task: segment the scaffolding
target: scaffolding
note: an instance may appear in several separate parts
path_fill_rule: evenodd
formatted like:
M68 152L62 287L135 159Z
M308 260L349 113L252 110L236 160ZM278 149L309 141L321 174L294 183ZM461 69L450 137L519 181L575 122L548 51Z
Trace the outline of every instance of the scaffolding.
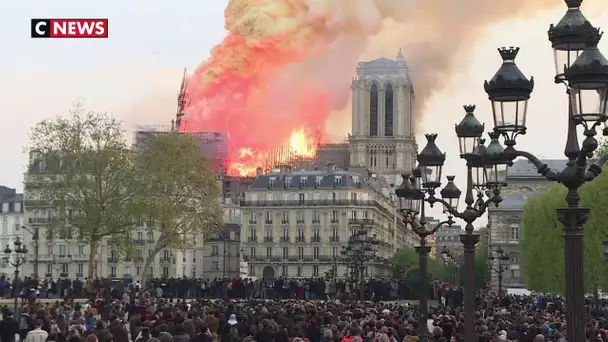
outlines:
M304 156L297 154L295 150L289 146L281 146L279 147L274 147L269 151L263 167L265 171L270 171L284 165L289 165L293 169L298 169L302 168L303 164L307 162L313 161L316 157L314 156L310 157Z

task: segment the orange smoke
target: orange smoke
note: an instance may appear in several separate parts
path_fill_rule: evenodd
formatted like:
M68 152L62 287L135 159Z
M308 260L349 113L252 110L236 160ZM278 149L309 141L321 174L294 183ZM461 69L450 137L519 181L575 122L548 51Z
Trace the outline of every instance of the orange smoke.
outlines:
M479 33L491 22L520 14L522 10L527 10L559 5L556 0L515 0L504 3L484 0L438 0L432 1L410 0L230 0L225 12L227 35L221 43L213 48L210 58L195 70L188 82L188 93L190 100L180 127L181 131L224 131L228 138L228 172L237 172L243 175L253 174L258 166L263 166L271 148L279 146L291 146L295 154L309 157L314 155L319 142L326 140L325 124L332 111L342 110L348 107L351 77L371 38L376 48L390 43L390 50L383 53L394 56L401 44L412 69L417 98L415 112L418 117L428 96L444 84L441 78L448 74L456 52L471 45ZM395 30L393 25L403 23L407 29ZM387 24L393 28L390 32L382 31ZM345 119L345 132L351 119ZM320 137L311 133L321 131Z

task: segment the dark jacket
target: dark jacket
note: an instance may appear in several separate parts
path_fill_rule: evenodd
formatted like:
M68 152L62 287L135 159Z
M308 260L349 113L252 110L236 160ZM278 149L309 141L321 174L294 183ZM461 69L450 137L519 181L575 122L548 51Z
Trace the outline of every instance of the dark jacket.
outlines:
M5 320L0 321L0 340L3 342L15 342L15 334L18 334L19 332L18 322L11 316L3 319Z
M129 342L129 337L127 332L125 328L120 322L116 321L111 323L108 329L111 334L113 337L113 342Z

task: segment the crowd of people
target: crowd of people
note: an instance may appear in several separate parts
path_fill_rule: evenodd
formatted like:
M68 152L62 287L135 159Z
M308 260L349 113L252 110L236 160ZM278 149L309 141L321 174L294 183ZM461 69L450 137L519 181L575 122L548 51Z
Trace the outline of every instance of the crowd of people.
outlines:
M461 291L448 286L437 289L431 284L432 292L438 296L429 309L428 322L420 326L417 302L379 300L373 292L366 301L338 297L337 289L334 298L305 298L290 290L271 299L257 296L231 297L194 297L190 299L161 291L160 296L155 287L140 289L130 283L100 281L99 294L92 290L90 299L80 299L73 295L54 300L38 300L24 301L16 308L6 305L1 309L0 342L42 342L47 341L70 342L251 342L400 342L420 341L421 330L428 331L430 341L464 341L464 317ZM479 293L474 325L479 341L558 342L568 341L565 329L564 302L558 297L534 296L497 296L490 293ZM608 341L608 302L588 301L587 342ZM69 292L77 292L78 288L71 287ZM82 290L87 291L86 281Z
M0 279L0 298L10 298L17 295L15 291L19 292L19 296L30 295L33 290L38 298L61 298L68 297L73 298L104 297L109 292L116 291L121 292L133 290L147 290L155 297L174 298L253 298L276 299L305 299L309 300L322 299L361 299L361 285L365 299L383 301L405 299L419 296L410 292L412 286L407 286L406 280L388 279L369 279L364 284L354 281L316 278L304 279L291 279L281 278L270 280L258 279L200 279L184 278L154 278L149 280L143 285L138 281L127 279L118 280L105 278L89 279L69 279L65 278L37 280L32 278L25 278L19 285L8 279ZM438 299L438 290L441 286L440 282L435 282L428 287L429 298Z

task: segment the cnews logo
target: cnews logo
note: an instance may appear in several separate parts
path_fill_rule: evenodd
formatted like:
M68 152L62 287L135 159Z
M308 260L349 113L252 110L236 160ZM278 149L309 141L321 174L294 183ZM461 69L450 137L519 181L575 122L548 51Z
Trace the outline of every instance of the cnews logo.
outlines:
M108 38L108 19L31 19L31 38Z

